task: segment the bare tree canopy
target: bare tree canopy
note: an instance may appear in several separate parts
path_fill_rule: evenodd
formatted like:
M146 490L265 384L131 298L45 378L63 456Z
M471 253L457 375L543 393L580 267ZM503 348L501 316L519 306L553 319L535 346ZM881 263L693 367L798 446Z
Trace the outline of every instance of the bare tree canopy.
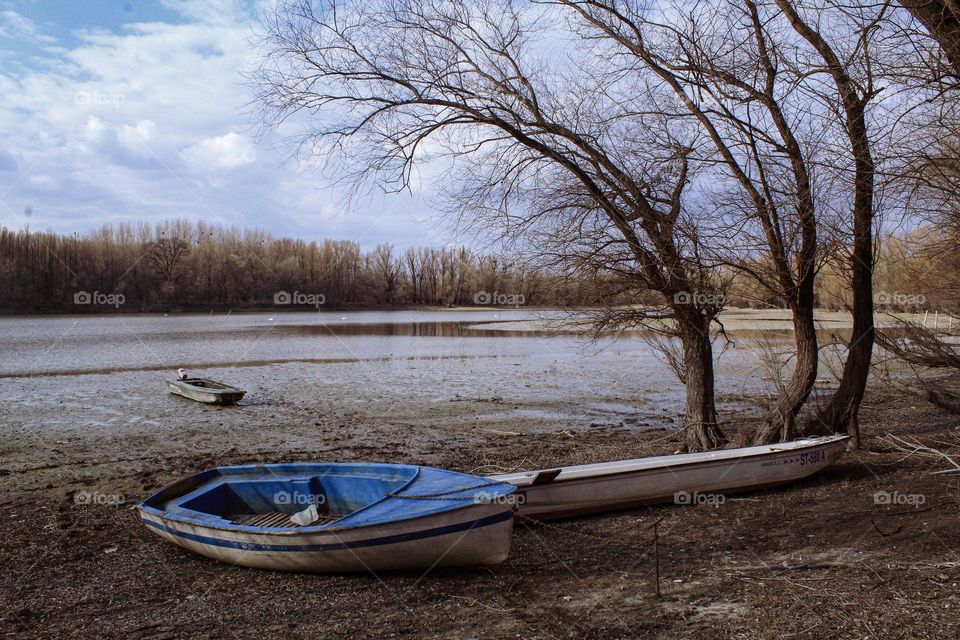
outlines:
M719 17L714 7L692 3L676 16L650 11L646 3L562 0L593 28L583 30L588 38L604 37L617 44L625 56L623 71L637 73L637 65L662 82L665 91L672 92L693 126L701 128L712 143L718 164L716 173L722 186L712 191L716 199L711 232L716 237L738 236L737 243L719 243L717 261L755 278L773 300L783 301L793 312L798 355L793 376L757 437L757 442L793 438L795 418L813 388L817 367L817 340L813 316L817 250L817 209L811 179L811 161L822 130L818 108L800 88L805 83L797 61L803 45L790 38L785 23L776 21L776 7L730 3ZM744 259L759 250L769 259L762 262Z
M700 141L697 131L671 124L668 112L656 107L655 89L636 77L623 75L588 48L560 37L565 23L555 7L522 2L383 2L323 3L317 10L308 2L282 3L270 21L266 60L257 76L268 121L276 123L306 112L313 116L304 142L312 152L339 154L354 171L354 179L373 177L389 188L409 185L413 165L426 156L450 158L447 193L461 219L472 225L495 223L508 234L524 233L540 255L559 263L605 270L623 278L637 290L658 290L673 315L687 357L698 362L687 369L689 448L711 447L721 441L714 404L710 323L723 304L705 294L714 289L709 267L705 265L685 193L697 170L689 161Z
M631 0L478 1L378 0L371 2L294 0L281 3L268 19L263 62L255 76L265 121L272 126L299 124L301 151L336 161L343 178L391 189L413 188L416 167L443 161L439 190L448 211L465 227L516 242L526 256L569 272L602 274L621 298L657 291L660 303L603 308L596 319L602 329L644 324L679 338L683 358L673 357L687 387L688 448L721 443L713 397L712 325L733 279L752 279L766 301L792 310L797 363L754 441L789 439L801 430L853 430L869 374L874 337L873 272L884 170L905 146L895 139L901 119L916 108L915 78L896 70L922 68L928 51L913 39L918 30L907 12L887 1L853 6L836 0L749 0L742 2L660 4ZM838 389L803 428L796 424L816 381L819 347L814 319L818 275L826 265L848 278L853 329Z

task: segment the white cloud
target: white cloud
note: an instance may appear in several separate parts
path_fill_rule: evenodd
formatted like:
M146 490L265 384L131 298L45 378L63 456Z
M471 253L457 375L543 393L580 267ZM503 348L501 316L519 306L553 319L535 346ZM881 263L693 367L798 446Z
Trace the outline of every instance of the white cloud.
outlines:
M133 125L121 125L117 132L117 142L128 150L140 156L148 157L153 154L151 147L151 141L154 137L154 133L156 126L154 122L150 120L142 120Z
M93 142L99 141L102 137L106 128L104 121L94 115L88 115L84 130L84 137Z
M0 67L0 141L0 170L9 189L0 208L0 225L15 228L23 225L69 233L97 228L104 223L140 219L150 222L177 217L197 217L309 238L357 239L367 247L387 240L402 246L433 242L419 206L413 215L407 196L379 197L347 214L340 205L344 192L324 183L319 173L288 159L288 149L273 148L281 133L256 142L249 136L251 92L239 71L253 67L255 54L248 41L255 28L250 16L229 0L210 3L197 0L168 0L186 19L177 25L159 22L127 24L119 31L93 30L73 31L74 44L68 48L47 44L34 26L0 12L0 34L35 35L27 48L36 66ZM16 213L29 207L34 211L30 219Z
M154 137L155 123L150 120L142 120L137 122L135 126L125 125L121 126L118 136L118 139L124 144L132 147L139 143L150 141Z
M253 163L256 159L256 149L252 142L244 136L232 131L222 136L204 139L200 142L185 149L180 155L191 165L198 170L216 170L231 169Z
M29 19L11 10L0 11L0 37L14 39L29 40L33 40L46 43L54 43L56 39L48 35L41 33L33 22Z
M210 24L222 24L235 21L238 16L245 16L247 12L243 2L239 0L161 0L162 4L178 12L186 17Z
M29 176L27 180L33 186L39 189L46 190L52 190L57 188L58 182L55 178L49 175L39 174Z

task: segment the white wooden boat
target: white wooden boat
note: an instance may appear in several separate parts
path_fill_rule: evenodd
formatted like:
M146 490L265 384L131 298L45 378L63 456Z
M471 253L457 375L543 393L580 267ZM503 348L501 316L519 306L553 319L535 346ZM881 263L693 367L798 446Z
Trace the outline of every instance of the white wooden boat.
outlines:
M516 500L520 515L538 519L552 519L628 508L655 503L695 504L717 500L719 495L780 485L809 477L835 462L845 451L849 437L844 434L824 437L808 438L772 445L710 451L706 452L634 459L487 476L492 480L513 484L519 488Z
M189 550L220 561L248 567L301 572L345 572L497 564L508 557L512 534L514 486L462 473L412 465L368 463L293 463L216 468L187 478L150 497L138 506L141 518L150 531Z

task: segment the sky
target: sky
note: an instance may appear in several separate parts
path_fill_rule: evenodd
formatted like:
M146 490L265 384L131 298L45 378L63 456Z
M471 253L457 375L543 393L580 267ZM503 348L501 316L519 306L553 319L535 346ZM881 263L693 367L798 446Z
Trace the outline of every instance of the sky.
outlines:
M255 67L260 0L0 0L0 171L0 226L71 234L92 231L105 224L182 218L263 229L276 235L315 240L327 238L358 241L365 249L386 241L397 246L444 245L456 239L431 208L427 184L412 193L386 194L374 192L350 203L344 197L346 187L301 158L294 158L282 132L263 131L256 121L244 73Z

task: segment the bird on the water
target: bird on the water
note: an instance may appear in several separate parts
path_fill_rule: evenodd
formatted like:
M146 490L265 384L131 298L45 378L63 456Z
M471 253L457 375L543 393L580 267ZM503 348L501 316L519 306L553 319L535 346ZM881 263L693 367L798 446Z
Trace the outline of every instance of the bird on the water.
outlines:
M188 379L188 376L186 370L182 368L178 368L177 371L178 377L180 380L184 380Z

